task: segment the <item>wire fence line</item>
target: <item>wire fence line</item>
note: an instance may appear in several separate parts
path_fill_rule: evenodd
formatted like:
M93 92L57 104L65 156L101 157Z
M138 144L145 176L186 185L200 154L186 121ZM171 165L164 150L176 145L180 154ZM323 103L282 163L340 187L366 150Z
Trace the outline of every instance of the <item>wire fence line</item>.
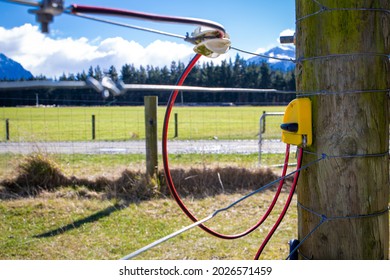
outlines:
M53 154L57 156L66 155L68 159L71 155L111 156L114 163L116 156L133 155L137 156L140 162L144 161L145 153L145 113L144 106L77 107L55 107L47 106L0 108L0 162L4 168L11 157L36 153ZM175 116L170 122L169 143L169 151L173 156L189 155L212 156L214 162L218 165L219 158L224 155L253 156L252 165L257 166L259 152L263 153L262 164L267 165L267 154L284 154L284 145L280 141L280 130L281 116L271 116L259 123L261 117L264 112L283 111L285 107L233 106L229 104L220 104L220 106L176 106L173 112ZM161 155L161 136L162 120L165 110L165 106L158 106L158 148ZM261 136L262 144L259 151L259 135Z
M116 141L139 140L145 139L144 118L144 106L125 107L117 106L115 107L48 107L2 108L0 112L0 120L4 123L0 127L0 141L22 142L91 141ZM222 139L226 140L247 139L257 139L259 132L258 121L263 111L268 109L264 107L249 107L223 106L206 107L185 106L175 108L174 113L176 117L170 126L170 139L189 140ZM280 138L280 131L277 123L275 127L271 125L268 129L271 138ZM158 107L158 124L161 130L162 118L165 108ZM269 110L282 109L284 107L268 107Z
M0 154L27 154L37 152L56 154L82 154L97 155L106 154L110 155L123 154L145 154L145 119L143 106L126 107L122 106L108 107L39 107L0 108ZM259 165L266 165L283 163L268 161L268 154L284 154L284 146L280 139L280 124L282 123L284 107L230 106L232 104L223 104L226 106L177 106L174 110L175 118L171 119L169 146L171 154L212 154L216 155L226 154L257 155ZM162 129L161 123L165 108L161 105L158 109L158 132ZM161 143L158 143L159 152L161 155Z

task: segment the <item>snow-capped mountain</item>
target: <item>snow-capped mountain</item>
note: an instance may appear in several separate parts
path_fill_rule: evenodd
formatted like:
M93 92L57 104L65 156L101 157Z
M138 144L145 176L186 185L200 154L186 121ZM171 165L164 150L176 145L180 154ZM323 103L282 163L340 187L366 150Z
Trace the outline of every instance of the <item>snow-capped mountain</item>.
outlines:
M21 64L11 59L4 55L4 54L0 53L0 80L18 80L23 79L27 80L32 78L33 76L30 71L25 70Z
M255 56L247 60L248 63L260 64L263 62L269 63L271 69L274 70L289 71L294 69L295 65L292 61L287 61L290 60L295 60L295 46L278 46L271 49L259 55L267 56L266 57L259 56ZM286 60L280 60L269 58L265 58L267 57L273 57L277 58L288 59Z

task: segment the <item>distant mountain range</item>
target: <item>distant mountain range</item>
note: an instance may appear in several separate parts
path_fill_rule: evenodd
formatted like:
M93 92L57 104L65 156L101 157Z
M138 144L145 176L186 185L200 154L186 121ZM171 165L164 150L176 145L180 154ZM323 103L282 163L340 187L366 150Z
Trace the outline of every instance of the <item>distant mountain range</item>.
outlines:
M269 63L271 70L289 71L295 69L295 63L288 60L295 60L295 47L287 45L285 46L281 46L275 47L263 53L260 53L261 56L256 56L251 58L246 61L249 63L260 64L264 62ZM273 57L281 59L287 59L285 60L281 60L273 59ZM262 56L266 56L267 57L262 57Z
M279 46L271 49L266 52L259 54L263 56L254 56L246 61L250 64L260 64L264 62L269 63L271 70L289 71L294 69L295 65L292 61L287 60L295 60L295 47L291 46ZM28 80L34 77L28 70L24 69L22 65L15 61L0 53L0 80L22 80L20 79ZM279 60L273 59L273 57L278 58L287 59L285 60Z
M4 55L4 54L0 53L0 80L20 80L22 79L27 80L33 78L33 76L30 71L25 70L21 64L11 59Z

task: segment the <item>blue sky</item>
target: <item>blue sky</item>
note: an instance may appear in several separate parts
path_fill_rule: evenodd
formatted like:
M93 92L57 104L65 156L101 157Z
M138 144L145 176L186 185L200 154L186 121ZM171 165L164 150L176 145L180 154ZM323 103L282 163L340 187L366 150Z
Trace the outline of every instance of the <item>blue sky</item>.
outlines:
M60 72L78 72L91 66L99 64L106 68L112 65L119 67L125 63L144 64L154 64L158 66L169 64L173 60L180 60L184 62L192 55L191 51L193 46L179 39L144 32L91 21L64 14L55 18L54 22L50 26L50 35L39 34L38 25L35 20L35 16L27 12L29 7L21 5L17 5L4 1L0 1L0 52L20 62L35 75L41 74L58 76ZM193 17L215 21L223 25L231 37L232 46L254 52L265 50L278 45L277 39L282 31L295 29L295 0L243 0L239 1L221 0L208 1L204 0L193 1L175 0L110 0L77 0L70 2L66 1L66 6L73 3L89 5L112 7L168 15ZM113 20L131 24L153 28L182 35L194 30L197 26L187 25L166 24L119 18ZM231 50L219 60L236 56Z

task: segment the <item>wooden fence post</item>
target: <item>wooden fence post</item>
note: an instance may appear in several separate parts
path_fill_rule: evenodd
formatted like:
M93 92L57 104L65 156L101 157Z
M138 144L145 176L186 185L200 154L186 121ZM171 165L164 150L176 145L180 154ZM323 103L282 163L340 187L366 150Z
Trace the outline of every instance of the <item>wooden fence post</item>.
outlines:
M177 138L178 136L178 113L176 113L174 114L175 126L175 131L174 138Z
M92 115L92 121L91 119L92 125L92 140L95 140L96 136L96 120L95 115Z
M316 231L308 237L299 249L302 256L312 259L389 259L389 218L388 214L389 192L389 113L387 105L387 93L390 87L390 65L388 55L390 51L390 17L384 10L390 10L390 1L362 0L344 0L308 1L296 0L297 25L296 29L297 65L296 70L297 92L309 93L313 105L313 145L305 150L303 166L324 154L325 159L301 172L298 188L298 233L300 241L318 226Z
M158 96L144 96L145 112L145 126L146 148L146 173L150 178L154 178L157 174L158 166L158 146L157 123L157 116Z
M5 122L6 138L7 142L8 141L10 140L10 136L9 123L9 119L6 119Z

